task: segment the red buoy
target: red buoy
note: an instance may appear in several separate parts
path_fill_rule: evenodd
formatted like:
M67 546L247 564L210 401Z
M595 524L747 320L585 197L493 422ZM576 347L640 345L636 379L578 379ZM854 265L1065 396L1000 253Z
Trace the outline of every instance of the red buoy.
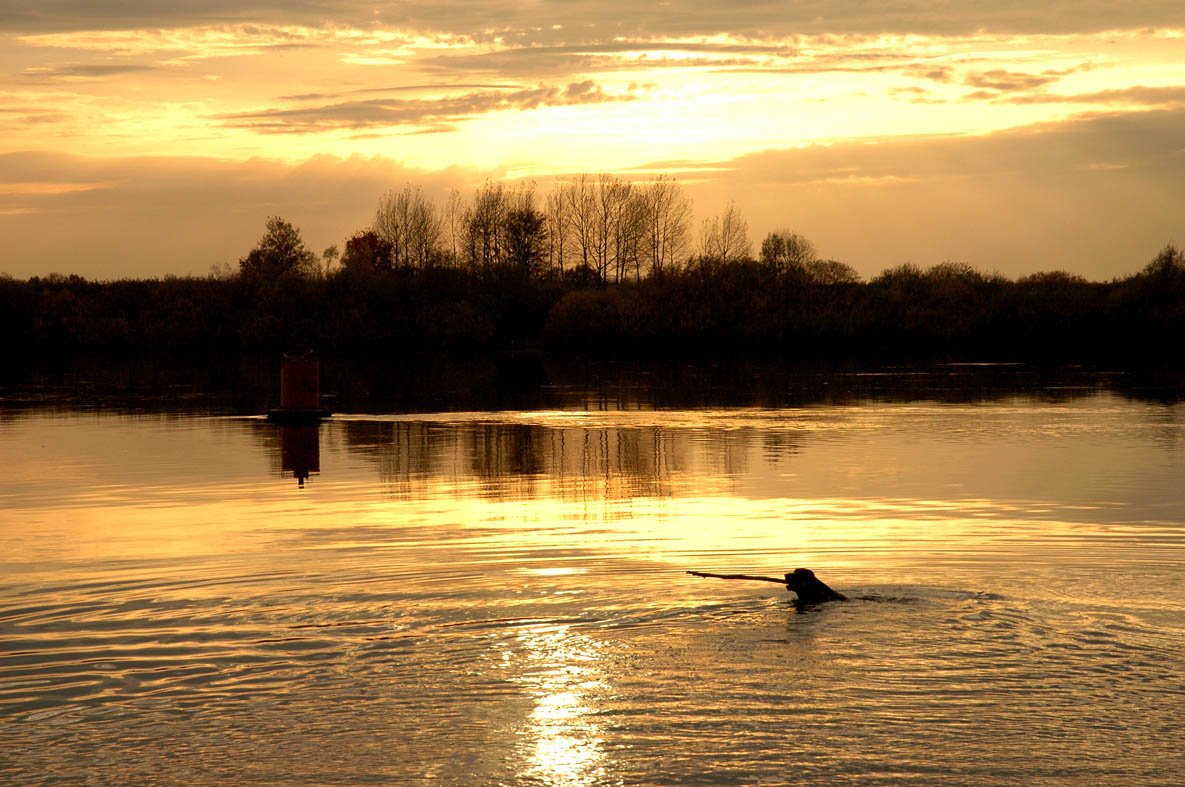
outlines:
M319 358L313 350L299 350L282 354L281 381L281 407L268 412L268 420L289 423L304 423L318 421L331 415L329 411L321 408L319 386Z
M287 352L282 355L281 381L281 409L309 409L314 410L320 408L319 379L319 360L315 352L311 350Z

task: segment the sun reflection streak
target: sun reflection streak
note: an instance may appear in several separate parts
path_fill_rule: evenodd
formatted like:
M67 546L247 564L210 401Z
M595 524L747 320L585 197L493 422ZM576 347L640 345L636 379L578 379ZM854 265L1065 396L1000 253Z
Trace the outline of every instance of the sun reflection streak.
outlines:
M535 704L520 730L523 763L521 777L560 787L577 787L601 782L607 777L608 771L603 730L593 716L594 695L605 687L598 665L598 643L567 625L546 625L527 628L518 636L529 663L518 680L527 688Z

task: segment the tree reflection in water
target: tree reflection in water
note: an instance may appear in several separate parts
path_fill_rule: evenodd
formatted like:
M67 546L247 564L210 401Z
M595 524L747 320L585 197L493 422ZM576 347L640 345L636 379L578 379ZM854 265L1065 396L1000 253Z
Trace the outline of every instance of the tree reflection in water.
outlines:
M712 473L726 477L746 471L747 452L732 448L744 445L751 436L747 430L691 429L629 424L605 425L572 423L577 414L555 414L551 422L538 416L530 423L495 422L476 419L458 422L444 414L439 422L427 420L356 420L340 422L347 450L377 464L383 484L398 496L409 494L417 481L429 478L476 482L482 496L491 500L532 498L544 483L560 499L650 497L670 497L675 477L691 469L697 456L705 456L696 443L711 445Z

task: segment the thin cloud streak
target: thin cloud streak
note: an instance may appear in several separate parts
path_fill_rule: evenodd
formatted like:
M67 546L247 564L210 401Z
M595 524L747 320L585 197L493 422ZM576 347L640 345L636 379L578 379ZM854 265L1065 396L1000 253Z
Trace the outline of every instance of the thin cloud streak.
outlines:
M417 64L426 71L432 73L496 75L514 79L543 74L552 76L666 69L713 69L727 66L754 68L766 59L783 59L793 55L783 47L678 44L669 42L633 42L626 44L520 48L470 54L443 54L421 59Z
M1015 72L1004 69L994 69L989 71L970 73L964 79L964 84L973 87L1001 92L1029 91L1047 86L1056 82L1069 73L1074 73L1073 69L1061 71L1047 71L1040 73Z
M386 93L407 93L418 92L437 93L454 90L524 90L529 88L518 84L472 83L434 83L432 84L422 84L363 88L333 93L311 93L280 96L281 100L300 101L312 101L332 99L339 99L345 96Z
M1169 107L1185 105L1185 85L1177 86L1150 86L1138 85L1133 87L1072 94L1036 93L1003 97L997 101L1013 104L1038 104L1071 103L1094 105L1122 105L1138 107Z
M47 67L36 67L26 68L20 75L31 80L101 79L109 76L139 73L155 70L154 66L134 64L70 64L61 66Z
M317 107L278 109L214 116L228 125L282 133L307 133L332 129L363 129L411 125L448 123L486 113L504 111L525 111L550 107L637 100L636 94L610 94L591 81L570 84L565 88L546 86L509 92L488 91L428 100L384 99L336 103Z

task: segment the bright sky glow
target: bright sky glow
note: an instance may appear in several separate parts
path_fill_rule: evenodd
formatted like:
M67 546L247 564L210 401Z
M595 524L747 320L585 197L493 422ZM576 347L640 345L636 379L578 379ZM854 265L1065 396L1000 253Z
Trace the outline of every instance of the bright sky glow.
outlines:
M891 144L877 162L855 162L844 171L804 177L822 146L856 146L863 157L868 143L986 138L993 159L972 145L960 157L975 174L952 169L948 175L984 177L994 164L1026 159L1032 184L1040 189L1066 173L1128 169L1131 150L1161 158L1143 184L1149 198L1167 198L1180 217L1185 188L1169 179L1185 168L1166 128L1185 133L1185 11L1142 2L1121 9L1083 9L1054 2L1014 7L1011 2L945 4L903 22L905 10L889 4L870 15L848 3L805 3L800 11L776 4L626 11L615 3L537 3L529 11L497 2L459 5L333 3L334 15L302 2L272 1L221 12L187 4L133 12L92 8L74 0L3 4L15 10L0 24L0 218L16 241L10 272L19 275L60 269L55 250L32 236L43 232L45 214L74 215L85 224L89 207L50 198L83 191L70 157L86 157L90 166L154 157L156 171L184 192L186 173L172 171L178 162L205 159L252 179L252 162L267 161L299 173L312 159L330 171L355 157L369 159L372 177L384 181L393 169L431 189L470 188L488 177L531 177L542 183L578 171L671 172L696 188L697 213L712 213L725 199L736 199L749 217L753 235L790 223L816 240L822 253L847 259L864 273L937 251L924 235L849 240L842 227L852 214L871 205L902 206L901 183L924 184L917 208L951 202L934 186L935 173L903 170ZM1058 259L1040 267L1080 267L1088 275L1129 271L1142 259L1082 258L1083 246L1043 224L1010 228L1013 237L984 239L973 215L943 249L1008 273L1030 271L1048 256ZM352 195L339 216L313 210L312 185L275 182L277 205L254 203L254 227L277 206L315 234L314 244L340 241L364 223L380 192ZM1101 118L1127 120L1125 130L1093 128L1060 171L1039 171L1025 150L1031 135L1017 134L1007 144L994 144L995 135L1030 128L1053 137L1075 133ZM1122 253L1147 255L1174 238L1185 242L1185 225L1157 216L1130 222L1131 232ZM143 268L126 248L111 258L110 275L185 271ZM797 172L774 180L767 166L750 172L745 157L773 155ZM801 203L803 182L849 190L811 194L809 206L786 217L778 209ZM1112 180L1065 184L1067 200L1096 189L1105 194L1118 187ZM1007 271L999 254L1009 249L1034 251L1021 270ZM194 265L202 253L214 264L230 250L208 245L185 264ZM108 192L107 208L133 210L125 205L126 187ZM247 225L224 217L222 225L243 244ZM252 212L252 203L227 208L235 216ZM1155 138L1141 139L1143 125L1156 124Z

